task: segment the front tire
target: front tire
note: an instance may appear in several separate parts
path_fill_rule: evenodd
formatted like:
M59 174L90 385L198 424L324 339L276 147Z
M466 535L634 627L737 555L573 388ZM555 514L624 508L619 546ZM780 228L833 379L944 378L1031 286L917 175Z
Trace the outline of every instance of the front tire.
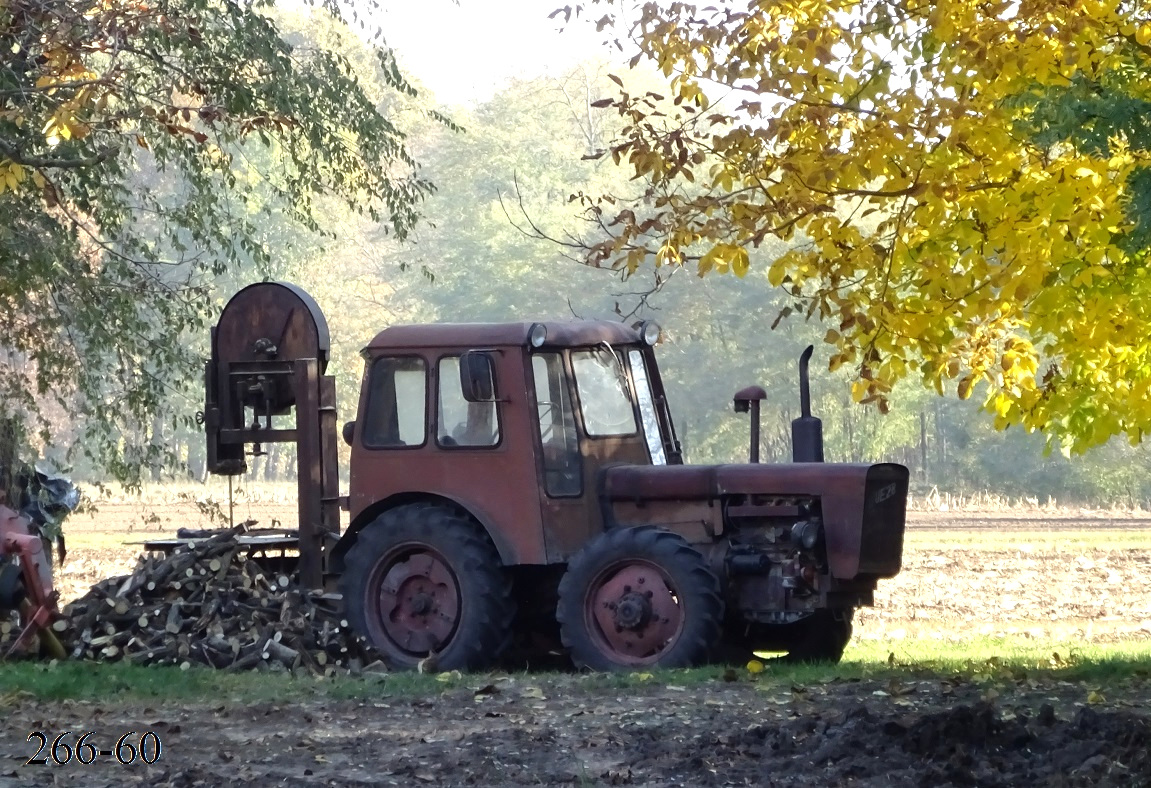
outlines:
M560 582L557 612L562 641L577 667L606 671L653 667L684 667L703 663L718 640L723 612L718 580L701 555L677 534L658 528L624 528L604 533L590 542L574 557Z
M511 582L493 545L475 522L446 506L425 503L404 505L383 513L362 530L346 558L340 585L349 622L383 655L389 666L400 671L414 669L425 659L433 656L433 670L479 670L493 663L508 645L515 608L511 591Z

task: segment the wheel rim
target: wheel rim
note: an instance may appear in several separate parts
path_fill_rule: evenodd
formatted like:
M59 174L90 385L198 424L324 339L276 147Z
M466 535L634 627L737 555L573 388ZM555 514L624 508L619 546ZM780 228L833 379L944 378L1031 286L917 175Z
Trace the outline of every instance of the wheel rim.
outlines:
M682 603L670 578L656 564L638 559L616 563L601 571L592 582L585 598L585 618L592 641L600 651L616 664L639 665L655 663L676 641L683 628L684 614Z
M402 651L415 657L441 650L454 634L459 624L461 603L458 582L443 556L428 545L404 545L389 552L376 564L365 590L368 625L372 640L378 643L389 641Z

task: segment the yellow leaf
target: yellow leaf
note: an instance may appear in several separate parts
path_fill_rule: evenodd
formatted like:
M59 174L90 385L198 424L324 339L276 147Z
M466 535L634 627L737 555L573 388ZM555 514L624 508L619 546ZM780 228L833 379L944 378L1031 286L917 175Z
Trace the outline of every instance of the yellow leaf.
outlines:
M747 250L739 246L735 251L735 255L731 262L732 271L737 277L742 278L746 275L750 265L749 256Z
M754 675L762 673L765 669L763 662L753 659L748 662L746 666L747 671Z
M1105 701L1105 696L1097 690L1093 690L1088 693L1087 702L1090 704L1097 704Z

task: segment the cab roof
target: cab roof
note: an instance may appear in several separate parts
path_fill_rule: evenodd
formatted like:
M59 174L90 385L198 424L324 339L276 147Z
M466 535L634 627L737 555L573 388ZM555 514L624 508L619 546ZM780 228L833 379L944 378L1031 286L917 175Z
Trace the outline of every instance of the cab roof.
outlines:
M528 346L530 330L537 323L524 321L501 323L440 323L391 326L378 333L368 345L366 349L435 348L456 348L467 349L504 346ZM543 347L567 347L590 346L605 342L613 346L643 342L639 330L615 321L580 320L576 321L538 321L546 327L546 338Z

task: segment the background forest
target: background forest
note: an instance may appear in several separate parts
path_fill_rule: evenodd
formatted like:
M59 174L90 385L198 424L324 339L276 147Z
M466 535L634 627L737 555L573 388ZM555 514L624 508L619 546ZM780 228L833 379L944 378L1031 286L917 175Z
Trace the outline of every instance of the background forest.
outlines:
M381 328L399 322L590 318L657 320L665 328L660 363L689 463L742 461L747 456L747 420L731 411L731 394L754 382L767 388L762 449L766 461L789 459L790 421L798 411L797 358L804 345L816 344L812 404L824 424L828 460L892 460L909 465L919 492L988 493L1062 503L1145 505L1151 500L1151 453L1118 439L1076 458L1044 453L1045 439L1014 429L997 433L980 402L941 397L911 381L895 387L887 416L851 401L849 370L827 371L829 348L821 342L829 327L792 311L786 293L768 283L766 262L787 250L782 244L761 247L745 279L723 274L699 278L690 270L642 272L630 278L578 264L573 244L594 231L585 221L577 194L634 193L626 171L591 155L608 147L618 130L618 114L591 106L615 91L606 63L586 62L563 76L511 82L486 101L467 107L441 107L427 89L412 97L392 91L369 50L324 17L276 13L285 37L298 48L318 43L347 55L361 81L406 135L406 146L436 189L422 204L423 220L402 243L370 218L336 200L320 205L321 237L272 209L251 216L262 246L250 264L216 279L214 299L218 307L241 285L266 277L295 280L316 297L330 322L342 422L354 413L362 365L358 350ZM176 450L177 473L199 478L204 474L203 439L191 424L159 420L138 426L143 442ZM97 481L100 474L82 458L64 456L69 434L63 409L54 416L59 446L46 450L80 480ZM159 195L181 193L178 170L142 169L132 175L135 188ZM275 447L256 463L256 472L271 481L295 472L289 447ZM238 177L257 185L269 175L257 145L237 159ZM199 391L172 392L177 413L199 410ZM643 73L633 69L625 78L643 91ZM206 344L207 333L187 340Z

